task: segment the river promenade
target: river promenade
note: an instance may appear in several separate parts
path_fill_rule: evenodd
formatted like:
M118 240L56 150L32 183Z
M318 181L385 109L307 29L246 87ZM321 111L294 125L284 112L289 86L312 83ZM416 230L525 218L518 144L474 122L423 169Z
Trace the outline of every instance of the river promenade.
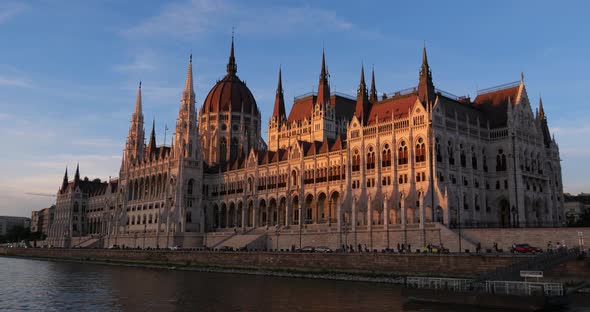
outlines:
M525 255L499 254L399 254L377 253L304 253L282 252L188 251L153 250L136 250L25 248L2 248L0 252L0 256L22 257L43 259L148 266L161 266L199 270L233 270L269 272L341 274L382 277L406 276L410 275L452 277L473 277L532 257Z

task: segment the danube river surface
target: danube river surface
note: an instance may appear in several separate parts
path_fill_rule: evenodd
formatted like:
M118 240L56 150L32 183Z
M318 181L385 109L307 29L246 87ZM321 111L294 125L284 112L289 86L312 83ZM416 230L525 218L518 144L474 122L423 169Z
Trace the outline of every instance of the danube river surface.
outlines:
M449 306L417 305L405 305L398 286L383 284L307 279L270 277L262 276L186 271L47 261L0 257L0 310L5 311L210 311L437 311L471 311L475 309ZM567 311L589 311L590 298L578 297Z

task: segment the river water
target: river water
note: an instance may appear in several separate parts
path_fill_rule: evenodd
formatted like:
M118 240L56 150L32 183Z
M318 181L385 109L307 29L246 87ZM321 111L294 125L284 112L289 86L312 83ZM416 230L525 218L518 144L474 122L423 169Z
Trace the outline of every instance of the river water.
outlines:
M413 311L473 311L473 308L462 308L450 306L418 305L405 305L398 286L385 284L277 277L173 270L47 261L0 257L0 311L200 311ZM578 298L567 311L590 311L590 298Z

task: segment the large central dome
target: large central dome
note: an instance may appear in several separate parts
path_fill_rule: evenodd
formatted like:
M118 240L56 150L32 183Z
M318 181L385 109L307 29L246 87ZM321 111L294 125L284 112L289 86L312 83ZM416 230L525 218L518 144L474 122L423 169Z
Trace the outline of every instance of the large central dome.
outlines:
M241 112L243 108L244 113L252 113L256 114L258 110L254 97L249 89L236 75L228 74L220 81L218 81L208 94L201 109L201 114L206 113L229 112Z
M218 81L208 94L201 109L200 114L207 113L230 112L240 112L249 113L254 115L258 115L259 111L253 95L245 83L240 80L236 74L237 70L234 54L233 40L232 39L231 51L229 61L227 65L227 74L222 80Z

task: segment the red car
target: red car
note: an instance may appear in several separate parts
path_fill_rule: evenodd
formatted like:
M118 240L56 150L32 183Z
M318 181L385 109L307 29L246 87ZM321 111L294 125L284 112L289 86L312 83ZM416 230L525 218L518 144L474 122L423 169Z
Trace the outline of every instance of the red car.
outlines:
M515 253L538 253L543 252L543 250L539 248L531 246L528 244L517 244L512 248L512 252Z

